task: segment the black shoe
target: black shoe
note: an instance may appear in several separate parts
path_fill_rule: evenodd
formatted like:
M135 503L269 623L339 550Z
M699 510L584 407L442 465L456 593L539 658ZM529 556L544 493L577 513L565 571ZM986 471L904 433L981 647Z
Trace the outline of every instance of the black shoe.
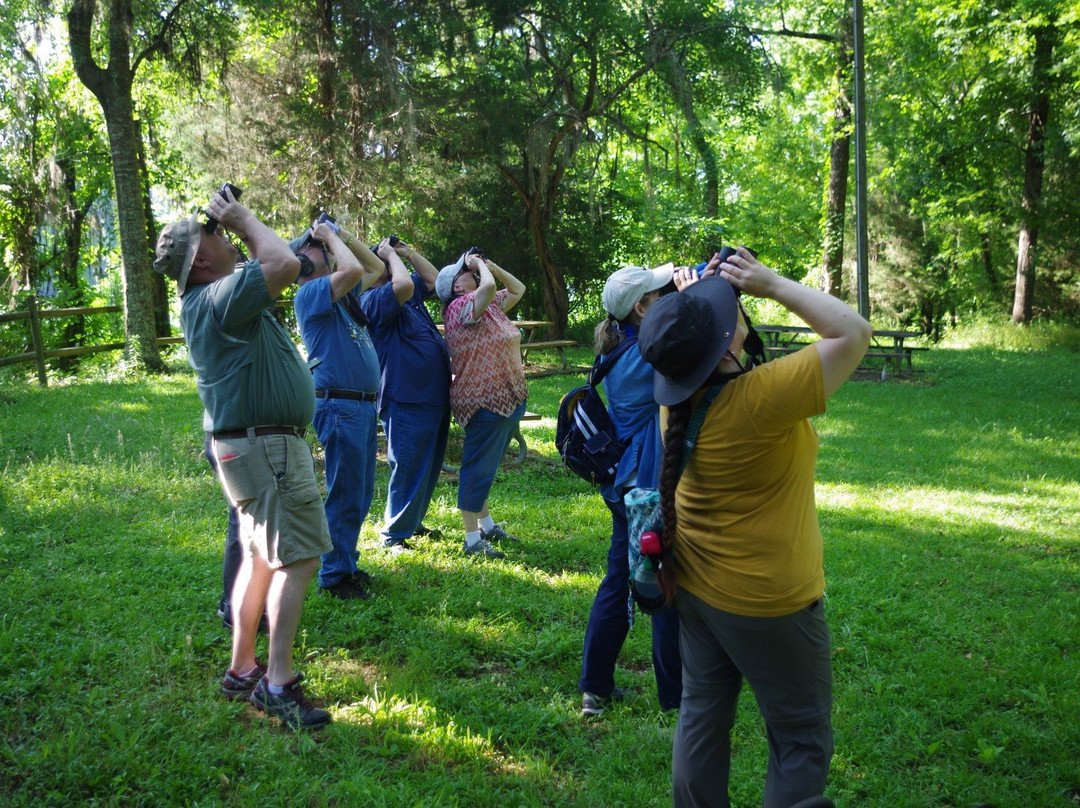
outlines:
M385 548L389 551L391 555L396 556L413 551L413 547L404 540L392 540L394 541L389 541L384 544Z
M261 678L252 691L249 700L258 710L277 716L285 727L292 730L303 729L318 729L330 723L332 718L327 711L316 708L304 695L300 683L303 675L298 674L293 680L285 685L283 694L276 695L269 692L267 678Z
M330 586L320 586L321 591L328 594L343 600L358 599L366 600L370 599L371 595L364 586L356 582L354 578L350 576Z
M352 575L353 582L363 588L367 588L371 586L373 582L373 577L367 572L358 568Z
M614 702L623 701L626 697L626 692L620 688L615 687L609 696L601 696L591 692L585 691L582 694L582 702L581 715L584 717L596 717L602 715L606 708Z
M443 534L440 529L431 529L422 524L414 530L414 536L421 537L429 537L434 540L441 539Z
M233 621L230 607L219 607L217 614L222 621L223 627L231 632L233 629ZM257 630L259 633L268 634L268 617L265 612L261 615Z

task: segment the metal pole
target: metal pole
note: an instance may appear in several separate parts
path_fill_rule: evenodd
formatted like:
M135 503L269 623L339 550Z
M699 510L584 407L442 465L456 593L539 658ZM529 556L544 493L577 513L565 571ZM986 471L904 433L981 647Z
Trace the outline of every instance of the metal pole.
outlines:
M870 316L868 273L867 196L866 140L863 10L862 0L853 0L854 46L854 94L855 140L856 227L858 311L860 315L869 321Z

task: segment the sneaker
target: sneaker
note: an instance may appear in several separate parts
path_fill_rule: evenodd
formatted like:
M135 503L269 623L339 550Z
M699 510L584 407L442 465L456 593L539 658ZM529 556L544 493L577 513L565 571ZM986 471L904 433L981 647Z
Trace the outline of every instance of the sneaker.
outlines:
M519 538L508 533L504 528L505 522L503 523L496 523L493 527L491 531L487 531L481 530L481 538L491 543L495 543L504 541L511 542L520 542Z
M582 717L593 717L600 716L605 710L609 706L614 702L623 701L626 697L626 692L616 686L610 695L606 696L602 696L586 691L582 693L582 704L581 713Z
M398 556L412 551L413 547L404 540L396 540L388 542L384 545L392 556Z
M304 696L301 686L302 674L298 674L295 678L286 684L282 694L276 695L269 692L268 681L265 676L260 679L251 692L249 700L258 710L278 717L284 726L290 730L303 729L318 729L330 723L332 718L327 711L317 708Z
M482 555L489 558L500 559L506 558L505 554L493 548L487 540L482 538L472 545L466 543L463 549L466 556Z
M330 586L320 586L320 590L325 593L343 600L358 599L366 600L371 598L371 595L362 584L358 583L354 575L345 578Z
M221 687L222 694L229 700L248 699L255 687L265 674L267 667L256 660L256 667L249 676L241 676L230 669L226 671Z

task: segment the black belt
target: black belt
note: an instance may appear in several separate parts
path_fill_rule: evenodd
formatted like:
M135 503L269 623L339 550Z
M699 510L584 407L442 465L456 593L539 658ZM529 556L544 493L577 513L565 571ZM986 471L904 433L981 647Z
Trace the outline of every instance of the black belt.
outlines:
M317 398L334 398L374 402L377 398L377 393L373 392L359 392L343 389L327 388L329 389L316 389L315 394Z
M305 437L306 427L284 426L260 426L253 429L254 436L276 435L281 434L294 435L301 438ZM218 440L243 438L248 436L249 429L237 429L235 430L226 430L213 433L213 437Z

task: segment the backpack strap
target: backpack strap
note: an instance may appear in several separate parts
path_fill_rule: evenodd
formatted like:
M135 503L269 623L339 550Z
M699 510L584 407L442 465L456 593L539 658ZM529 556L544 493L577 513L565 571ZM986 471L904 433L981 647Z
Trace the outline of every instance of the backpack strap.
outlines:
M597 357L591 370L588 382L590 386L596 387L607 374L614 365L617 360L631 347L637 344L637 335L632 336L628 336L611 352L601 357Z
M695 409L693 413L684 438L684 450L681 463L676 480L680 478L689 460L690 455L696 443L701 428L708 411L715 399L726 385L727 380L721 383L710 387L703 398Z

